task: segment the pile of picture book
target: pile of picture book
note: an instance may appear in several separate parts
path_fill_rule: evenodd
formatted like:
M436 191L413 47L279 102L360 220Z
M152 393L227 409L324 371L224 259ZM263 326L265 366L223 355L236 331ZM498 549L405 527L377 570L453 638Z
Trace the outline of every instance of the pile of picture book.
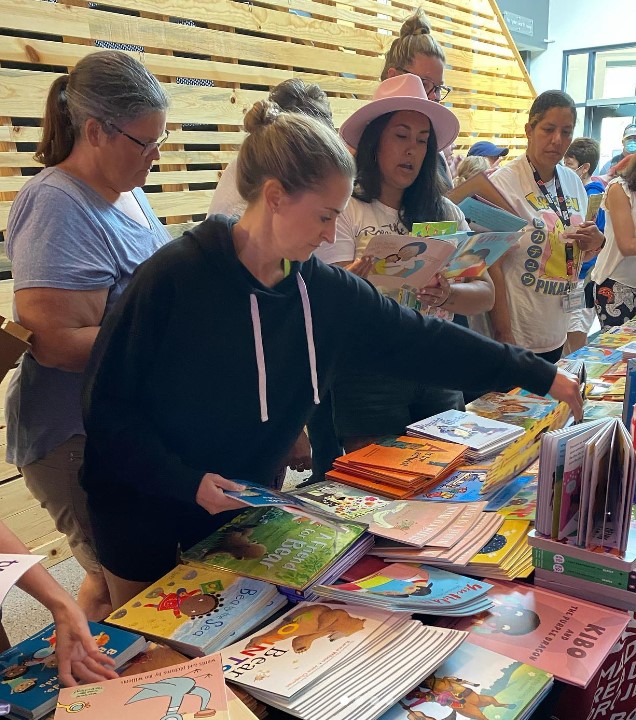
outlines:
M182 554L182 561L194 567L221 569L246 577L269 582L277 586L280 592L295 601L313 598L311 585L333 582L349 567L368 552L373 545L373 536L366 532L365 525L323 515L315 511L290 511L279 506L267 506L253 507L240 513L211 535Z
M410 497L423 491L451 472L464 461L466 446L452 442L440 440L427 440L404 436L387 438L335 459L333 469L326 473L327 478L373 492L396 498Z
M270 625L222 651L225 680L242 687L259 700L305 720L373 720L379 717L437 669L465 639L466 633L462 631L425 625L406 614L367 607L326 603L301 603Z
M36 634L0 654L0 707L9 708L14 717L20 717L29 720L38 720L55 708L60 685L57 674L56 639L55 627L52 623ZM146 642L142 636L113 627L91 622L89 625L100 651L115 660L115 669L120 668L133 657L145 648Z
M153 670L136 675L73 688L65 688L61 690L54 719L59 720L77 712L87 720L111 720L116 717L122 720L173 720L191 718L213 718L217 720L253 720L257 717L225 683L221 656L217 653L178 664Z
M625 555L630 539L636 469L633 439L619 418L603 418L545 435L541 452L535 533L529 538L532 546L554 553L552 568L542 567L540 575L543 581L559 584L576 595L585 592L586 596L615 605L636 609L636 600L627 577L633 569L633 558ZM588 586L560 578L568 557L568 567L573 566L569 558L586 559L592 566L601 564L614 556L619 560L617 564L625 574L623 586L610 593L602 593L600 587ZM542 557L535 553L536 562L548 563L548 556ZM591 582L594 574L588 567Z

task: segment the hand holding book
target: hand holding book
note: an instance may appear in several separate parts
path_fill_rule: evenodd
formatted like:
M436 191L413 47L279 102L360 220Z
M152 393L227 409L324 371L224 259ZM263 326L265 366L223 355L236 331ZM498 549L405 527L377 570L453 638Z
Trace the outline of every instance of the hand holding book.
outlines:
M246 504L225 494L224 490L237 491L244 490L243 486L214 473L207 473L203 476L195 497L197 503L211 514L215 514L224 511L244 508Z
M576 421L581 421L583 417L583 397L578 378L570 374L565 372L559 368L557 372L551 387L548 393L555 399L567 403L571 410Z

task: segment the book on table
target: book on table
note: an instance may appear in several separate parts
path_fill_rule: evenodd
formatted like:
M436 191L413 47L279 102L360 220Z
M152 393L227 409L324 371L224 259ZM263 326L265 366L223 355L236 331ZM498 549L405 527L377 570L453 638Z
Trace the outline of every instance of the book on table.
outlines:
M629 622L631 616L623 611L612 609L522 583L491 581L494 588L488 592L495 605L490 610L469 618L445 618L440 621L444 626L469 631L469 642L500 653L550 673L564 682L582 687L588 684Z
M279 508L251 508L242 512L211 535L182 554L182 558L187 563L202 567L223 569L240 575L270 582L282 588L303 591L323 576L339 561L346 566L349 556L348 552L360 541L372 536L365 536L366 529L364 525L339 520L337 524L330 521L324 522L318 518L291 514Z
M403 613L395 613L368 607L327 603L302 603L276 621L249 637L224 649L222 653L226 681L238 684L258 699L305 720L374 720L394 704L414 686L434 671L464 640L465 632L427 626Z
M269 583L240 576L225 570L179 565L174 569L117 609L106 619L107 623L130 630L168 644L191 657L211 653L236 640L267 619L286 604L287 600Z
M230 704L224 680L222 663L220 654L213 654L183 663L129 677L124 677L87 685L61 689L54 720L66 718L72 713L88 720L111 720L115 717L122 720L166 720L215 718L213 720L236 720L255 717L247 708L238 706L239 701L232 695Z
M553 675L529 665L466 641L431 675L411 691L382 716L381 720L414 720L432 718L455 718L459 720L493 719L500 720L528 720L552 687Z
M0 654L0 704L10 705L12 714L28 720L37 720L53 710L60 687L57 671L57 659L55 652L57 640L55 626L51 624L42 630ZM117 669L140 652L146 645L145 639L137 634L90 621L89 625L100 651L114 660Z

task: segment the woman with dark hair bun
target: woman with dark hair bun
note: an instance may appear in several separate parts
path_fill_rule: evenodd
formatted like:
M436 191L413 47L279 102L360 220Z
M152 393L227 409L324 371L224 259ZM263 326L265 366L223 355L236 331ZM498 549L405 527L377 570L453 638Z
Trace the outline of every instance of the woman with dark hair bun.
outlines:
M103 51L86 55L69 74L56 78L48 93L42 136L35 158L46 167L23 187L13 202L8 221L6 245L14 280L16 320L34 332L32 348L23 358L7 392L7 459L19 467L32 494L51 515L59 531L66 534L73 554L87 573L78 593L78 602L91 620L100 620L109 612L110 601L101 566L95 554L84 494L77 480L85 442L80 406L80 390L84 368L101 323L123 291L136 267L170 238L154 214L140 188L146 181L151 167L160 157L159 149L168 136L166 125L167 98L160 84L141 63L121 51Z

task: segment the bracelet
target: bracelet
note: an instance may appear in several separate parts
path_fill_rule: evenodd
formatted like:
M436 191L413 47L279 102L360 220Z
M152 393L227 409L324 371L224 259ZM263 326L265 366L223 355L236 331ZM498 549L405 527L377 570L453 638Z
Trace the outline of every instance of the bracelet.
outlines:
M444 301L440 303L437 307L443 307L448 301L451 296L453 287L452 285L449 285L449 289L448 294L444 300Z

